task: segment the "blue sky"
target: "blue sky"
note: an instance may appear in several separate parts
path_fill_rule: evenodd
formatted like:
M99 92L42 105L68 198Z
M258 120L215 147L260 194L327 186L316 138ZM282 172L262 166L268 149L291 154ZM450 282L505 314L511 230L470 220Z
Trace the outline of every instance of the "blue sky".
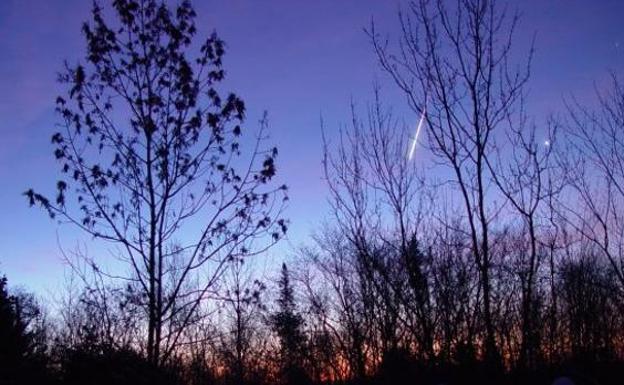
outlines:
M272 258L285 259L291 246L306 242L309 235L327 215L326 189L322 180L320 118L322 113L331 137L341 123L349 122L349 100L362 104L371 98L372 81L381 82L385 99L408 124L418 119L406 107L403 99L380 71L363 30L374 16L380 30L397 36L397 10L401 1L345 0L286 0L272 1L242 0L218 1L195 1L200 35L216 30L229 46L224 62L228 75L227 86L244 98L249 109L248 124L253 124L267 109L271 124L271 140L280 150L278 165L280 180L289 184L291 200L287 215L292 220L288 242L272 252ZM61 90L54 80L64 61L76 62L85 50L79 26L89 15L90 0L2 0L0 4L0 217L0 269L14 285L23 285L42 294L55 290L63 281L63 266L60 260L59 244L70 250L78 241L91 242L68 226L58 225L39 210L29 209L21 193L30 187L49 192L57 176L49 139L54 127L54 99ZM590 104L593 99L593 87L605 84L610 69L621 73L624 63L624 29L621 25L624 2L616 0L588 1L512 1L522 14L516 48L525 50L535 32L537 41L530 91L529 107L539 123L550 113L561 111L563 96L574 95Z

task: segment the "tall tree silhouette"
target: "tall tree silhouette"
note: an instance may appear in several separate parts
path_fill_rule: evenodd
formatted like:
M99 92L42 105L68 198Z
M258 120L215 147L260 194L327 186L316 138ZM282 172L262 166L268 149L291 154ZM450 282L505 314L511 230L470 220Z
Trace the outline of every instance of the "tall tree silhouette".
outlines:
M282 205L280 195L287 187L274 185L276 148L263 149L267 120L263 119L255 142L245 143L240 140L245 112L244 102L236 94L221 95L218 86L225 74L222 63L226 45L214 33L202 42L197 53L191 44L196 33L195 13L188 0L171 9L162 0L116 0L111 3L115 21L105 20L106 12L95 3L92 12L92 20L82 26L87 45L85 64L68 65L59 77L61 84L67 86L67 94L56 101L61 130L53 135L54 154L63 176L57 183L56 196L53 200L31 189L25 193L31 205L39 204L53 217L70 222L95 238L111 242L132 273L120 278L137 292L145 317L145 350L151 363L160 364L174 353L190 323L197 321L203 303L232 258L243 258L262 251L279 240L286 230L286 222L279 217ZM106 276L94 260L89 262L97 271Z
M280 355L279 359L281 370L282 382L285 384L304 384L309 382L304 368L305 362L305 346L306 340L303 332L304 320L297 310L294 293L289 274L286 264L282 264L281 275L278 283L279 289L279 296L277 300L278 309L272 316L272 325L279 339L280 347Z

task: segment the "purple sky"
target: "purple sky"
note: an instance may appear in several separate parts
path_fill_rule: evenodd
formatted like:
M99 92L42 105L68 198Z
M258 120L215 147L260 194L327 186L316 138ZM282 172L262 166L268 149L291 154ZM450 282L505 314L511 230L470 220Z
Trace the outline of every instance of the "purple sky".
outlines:
M288 242L272 253L281 259L288 253L289 245L302 244L327 214L325 186L321 178L321 141L319 121L321 113L330 130L349 120L349 102L351 98L362 104L371 97L371 83L375 78L382 83L386 100L406 122L417 121L378 67L362 28L374 17L382 30L397 36L396 15L400 1L364 0L288 0L274 1L240 0L218 1L196 1L200 34L216 30L229 46L225 59L229 87L243 97L249 109L249 125L257 120L265 109L269 111L272 141L281 150L278 165L281 179L290 186L291 201L287 215L292 221ZM42 294L57 288L64 278L57 237L65 249L73 247L81 236L67 226L58 226L40 210L29 209L21 193L28 187L49 192L57 176L49 139L54 127L53 101L60 90L54 80L65 59L74 63L85 52L79 25L88 17L90 0L1 0L0 5L0 214L0 269L14 285L23 285ZM624 2L619 0L584 1L552 0L517 1L522 15L517 48L526 47L535 31L537 37L529 106L539 121L549 113L561 111L561 97L573 94L581 100L592 101L594 84L603 85L610 69L621 73L624 63L624 30L621 23L624 12Z

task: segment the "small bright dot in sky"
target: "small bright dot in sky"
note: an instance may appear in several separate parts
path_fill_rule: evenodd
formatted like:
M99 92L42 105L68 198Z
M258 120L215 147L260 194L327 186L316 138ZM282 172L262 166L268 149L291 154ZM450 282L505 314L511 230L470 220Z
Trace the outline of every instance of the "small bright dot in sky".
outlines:
M550 147L550 142L549 140L545 140L544 142L544 146L548 147L549 145Z

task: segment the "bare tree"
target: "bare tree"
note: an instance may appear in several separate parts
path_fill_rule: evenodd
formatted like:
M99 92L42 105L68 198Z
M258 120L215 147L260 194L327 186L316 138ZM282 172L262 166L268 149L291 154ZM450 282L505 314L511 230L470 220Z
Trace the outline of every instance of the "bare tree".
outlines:
M222 338L221 356L231 378L231 384L242 384L249 383L255 364L254 354L260 353L254 344L260 334L260 327L262 318L261 314L264 309L261 297L265 289L265 285L259 281L252 279L251 273L242 260L232 261L234 265L229 271L229 275L226 279L226 289L221 299L223 301L225 317L224 324L225 329Z
M496 157L486 158L493 180L511 207L512 217L520 219L520 236L513 249L519 263L517 271L521 285L521 329L522 337L519 361L523 367L533 367L539 363L538 353L540 344L537 332L538 313L536 293L536 284L539 268L545 253L540 237L544 227L550 225L547 215L548 209L548 202L557 197L561 187L549 182L555 166L552 155L552 147L555 143L555 126L550 124L543 134L546 139L541 140L536 137L536 128L533 124L528 128L522 119L518 122L510 122L506 137L508 146L498 149ZM507 155L502 157L501 152Z
M370 343L371 315L370 301L365 300L366 293L360 280L364 278L359 273L354 249L339 230L324 228L321 233L315 236L315 248L309 247L302 251L306 269L303 279L305 290L314 320L311 325L320 325L324 334L331 337L336 355L323 364L333 369L332 377L360 381L366 378L368 367L367 363L372 344ZM341 370L336 362L336 358L348 362L348 368Z
M490 223L496 211L491 207L487 160L492 148L495 132L507 123L517 107L529 76L530 52L526 70L519 69L512 64L511 50L514 31L518 19L517 15L510 16L493 1L475 0L453 2L419 0L409 3L408 12L399 14L402 31L397 53L393 53L387 41L377 33L373 24L368 32L381 66L405 94L411 108L420 115L426 108L426 118L429 149L438 160L452 169L452 181L461 193L472 245L472 252L480 273L482 308L485 330L485 354L488 361L497 360L495 329L491 308L490 270L491 266L490 239Z
M567 103L568 117L562 123L568 136L567 146L560 156L560 160L567 173L567 183L574 195L574 199L562 202L563 216L567 219L567 223L583 237L589 240L599 248L608 261L619 284L618 292L621 300L624 293L624 218L622 214L622 208L624 204L624 141L622 135L624 128L624 87L614 74L608 91L602 93L597 91L598 107L593 109L583 105L574 99Z
M442 222L448 224L439 226L434 231L434 237L429 241L433 256L433 273L432 295L436 309L436 338L440 343L440 351L439 358L442 363L458 362L465 365L467 360L474 360L476 326L477 318L475 312L479 306L479 284L475 277L477 273L468 247L470 243L466 233L461 227L458 219L443 218Z
M594 362L613 359L615 352L614 342L618 341L617 331L621 326L621 320L617 320L618 309L617 298L611 295L617 284L612 271L605 260L598 257L600 249L589 241L582 247L573 259L565 261L562 265L559 284L561 293L562 305L561 316L567 337L564 342L567 348L567 353L575 358Z
M377 86L374 91L374 101L369 104L363 119L359 116L355 106L351 105L351 125L340 132L339 142L334 146L325 140L324 166L326 179L330 189L330 201L339 232L345 236L349 244L342 248L347 255L336 254L336 250L329 252L329 258L335 261L328 266L338 266L339 258L346 258L364 289L358 290L360 296L365 295L378 311L371 308L366 311L370 317L379 317L374 323L383 337L376 341L390 349L396 348L398 339L397 328L399 324L409 332L413 339L413 343L419 346L418 353L430 359L434 358L433 339L433 310L429 291L430 281L425 270L425 255L418 247L419 229L425 213L424 204L428 198L421 178L415 164L407 158L408 140L407 126L396 119L391 111L382 104L380 91ZM327 272L327 263L322 266Z

